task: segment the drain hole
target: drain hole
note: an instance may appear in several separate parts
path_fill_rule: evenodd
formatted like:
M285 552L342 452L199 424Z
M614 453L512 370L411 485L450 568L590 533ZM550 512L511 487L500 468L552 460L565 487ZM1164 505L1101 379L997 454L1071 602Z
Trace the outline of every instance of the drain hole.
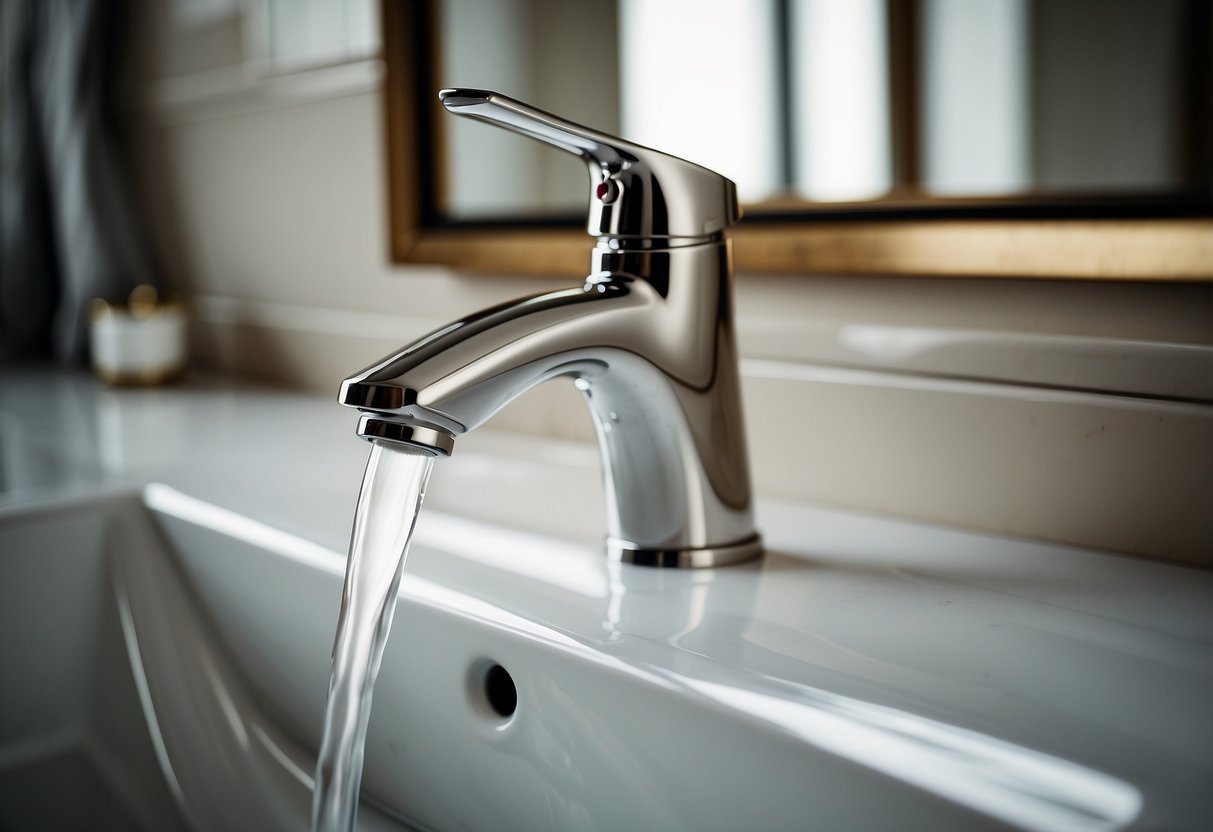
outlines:
M505 668L495 663L485 675L484 685L485 693L488 703L495 712L502 717L510 717L517 708L517 690L510 674Z

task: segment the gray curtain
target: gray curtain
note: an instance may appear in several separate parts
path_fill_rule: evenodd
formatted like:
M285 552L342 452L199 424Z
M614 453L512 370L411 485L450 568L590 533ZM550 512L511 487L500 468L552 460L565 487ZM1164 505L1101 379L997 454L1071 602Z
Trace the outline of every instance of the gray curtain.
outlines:
M159 284L120 159L110 99L117 66L115 45L121 5L113 0L0 0L0 328L12 351L53 356L65 363L81 362L86 356L85 317L89 301L96 297L123 298L138 283Z

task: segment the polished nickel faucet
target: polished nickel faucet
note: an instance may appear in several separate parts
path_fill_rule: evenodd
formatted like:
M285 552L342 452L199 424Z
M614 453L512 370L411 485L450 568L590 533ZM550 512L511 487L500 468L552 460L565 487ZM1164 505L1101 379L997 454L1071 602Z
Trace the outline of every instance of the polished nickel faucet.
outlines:
M484 90L446 89L438 94L446 110L517 132L580 156L589 166L590 191L588 232L598 239L585 285L529 297L479 312L437 330L343 381L339 402L364 411L356 432L367 439L404 443L435 455L450 455L455 436L475 428L519 395L549 378L572 377L592 413L603 461L608 523L607 553L615 561L656 566L705 567L741 562L759 556L763 549L754 525L734 330L730 244L724 230L741 218L733 182L701 166L575 124L502 95Z

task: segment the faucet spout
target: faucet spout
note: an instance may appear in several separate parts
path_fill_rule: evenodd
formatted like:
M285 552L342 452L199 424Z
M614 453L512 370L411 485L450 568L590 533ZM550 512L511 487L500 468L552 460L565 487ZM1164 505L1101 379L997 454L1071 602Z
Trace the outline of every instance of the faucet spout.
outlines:
M539 383L558 377L571 377L591 412L602 456L607 501L608 555L620 561L669 566L707 566L746 560L762 552L754 524L732 319L728 242L720 239L708 244L635 252L595 249L595 270L583 286L538 295L483 311L439 329L344 381L339 401L367 412L358 430L366 437L426 444L425 436L456 436L479 426L505 405Z
M593 358L584 352L610 339L598 324L601 317L588 311L636 305L636 297L625 284L613 283L600 287L587 285L533 296L490 308L444 326L342 382L340 403L407 421L431 425L457 435L477 427L519 395L539 383L558 376L593 372Z

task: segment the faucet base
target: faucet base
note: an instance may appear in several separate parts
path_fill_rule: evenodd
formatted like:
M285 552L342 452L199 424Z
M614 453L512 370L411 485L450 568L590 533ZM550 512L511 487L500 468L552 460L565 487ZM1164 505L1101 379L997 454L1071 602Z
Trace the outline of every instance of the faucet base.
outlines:
M709 568L744 563L761 557L763 549L760 535L756 534L741 542L725 546L681 549L660 549L640 548L629 542L611 538L606 541L607 557L612 561L652 567L669 568Z

